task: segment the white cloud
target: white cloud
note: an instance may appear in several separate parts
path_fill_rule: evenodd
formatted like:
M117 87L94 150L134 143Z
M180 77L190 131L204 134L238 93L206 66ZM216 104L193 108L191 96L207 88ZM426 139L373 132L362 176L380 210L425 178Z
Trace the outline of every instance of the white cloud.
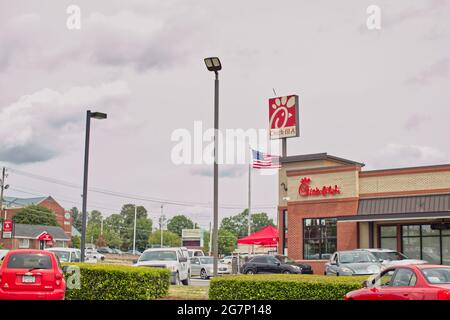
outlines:
M449 162L449 156L439 150L428 146L406 145L390 143L380 150L376 156L374 162L377 168L386 168L405 167L440 164Z
M79 133L82 128L82 123L87 107L101 105L103 110L112 108L119 102L123 102L130 93L127 82L117 81L119 82L105 83L95 87L74 87L62 92L57 91L46 88L32 94L20 97L16 102L6 107L0 111L0 134L3 138L0 142L0 160L15 163L23 163L47 160L57 155L67 144L67 139Z

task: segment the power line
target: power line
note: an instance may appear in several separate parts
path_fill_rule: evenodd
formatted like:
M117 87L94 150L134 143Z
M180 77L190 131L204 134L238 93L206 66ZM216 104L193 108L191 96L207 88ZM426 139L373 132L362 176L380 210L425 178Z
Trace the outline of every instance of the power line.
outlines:
M179 206L195 207L212 208L212 204L199 202L179 201L167 199L160 198L148 197L118 192L105 189L97 188L90 188L89 191L115 197L123 198L141 201L150 202L161 204L161 203ZM31 178L44 181L55 184L61 185L66 187L73 188L80 190L81 186L74 183L62 180L39 175L34 174L20 170L12 168L7 168L17 174ZM248 206L229 205L223 205L219 208L226 209L244 209ZM267 206L264 205L260 206L255 206L254 209L275 209L277 206Z

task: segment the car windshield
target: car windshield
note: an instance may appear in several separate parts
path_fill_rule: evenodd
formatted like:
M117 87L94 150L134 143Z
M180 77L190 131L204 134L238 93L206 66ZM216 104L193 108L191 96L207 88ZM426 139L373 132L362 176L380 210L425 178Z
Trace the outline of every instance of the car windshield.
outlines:
M139 260L140 262L145 261L177 261L177 256L175 251L151 251L143 253Z
M52 269L52 264L50 256L46 254L40 254L20 253L10 255L7 265L7 268L14 269Z
M357 251L353 252L344 252L340 253L340 258L339 256L340 263L346 264L349 263L360 263L375 262L377 261L374 256L367 252L360 252Z
M203 257L199 258L202 265L203 264L213 264L213 257Z
M450 284L450 268L447 268L443 267L441 268L427 268L422 270L422 272L426 279L430 284Z
M60 251L56 251L52 250L51 252L55 253L55 254L59 259L62 262L70 262L70 252Z
M407 259L408 258L404 255L398 252L394 251L389 251L385 252L370 252L379 260L381 260L394 261Z

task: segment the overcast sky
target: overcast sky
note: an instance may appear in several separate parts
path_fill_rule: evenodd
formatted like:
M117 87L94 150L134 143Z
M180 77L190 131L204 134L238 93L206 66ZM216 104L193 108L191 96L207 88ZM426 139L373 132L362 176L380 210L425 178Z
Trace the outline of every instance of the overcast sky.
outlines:
M89 209L98 209L107 215L119 211L122 204L136 202L146 206L153 221L160 215L160 199L186 203L182 206L165 204L164 211L169 217L179 213L186 214L206 228L211 220L212 182L210 165L176 165L171 162L172 131L183 128L193 131L194 121L202 121L205 128L213 126L213 74L206 71L202 58L208 56L220 56L222 63L220 95L220 128L265 129L268 122L267 99L273 97L273 87L278 95L298 94L300 98L300 137L288 141L288 155L323 152L365 163L367 169L372 169L450 163L450 92L449 88L450 50L450 2L443 0L428 1L390 0L302 1L205 1L201 0L119 1L19 1L0 0L0 160L4 166L18 170L9 172L7 196L51 195L66 207L81 206L85 111L89 108L108 113L108 120L92 122L89 185L94 188L135 196L143 200L126 199L103 193L89 192ZM220 166L220 217L237 213L247 206L247 172L245 164ZM274 218L277 198L277 177L254 174L252 203L257 211L266 211ZM381 30L368 30L366 9L371 3L381 7ZM81 8L81 30L68 30L66 8L73 3Z

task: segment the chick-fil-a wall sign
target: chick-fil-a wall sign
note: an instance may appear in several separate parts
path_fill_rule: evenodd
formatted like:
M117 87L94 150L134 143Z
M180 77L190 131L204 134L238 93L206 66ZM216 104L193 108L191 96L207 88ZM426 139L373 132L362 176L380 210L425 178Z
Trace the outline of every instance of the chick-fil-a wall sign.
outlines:
M322 186L321 188L317 187L313 188L310 186L311 180L311 179L306 177L301 179L300 184L298 189L298 193L302 196L306 197L309 196L318 196L322 195L323 196L340 194L341 190L339 186L337 185L331 186Z

